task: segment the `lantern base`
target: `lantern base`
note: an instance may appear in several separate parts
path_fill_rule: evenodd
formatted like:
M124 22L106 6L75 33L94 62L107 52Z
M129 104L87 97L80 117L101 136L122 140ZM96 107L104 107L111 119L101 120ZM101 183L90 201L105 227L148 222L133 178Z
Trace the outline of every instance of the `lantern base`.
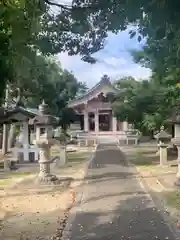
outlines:
M36 180L38 182L36 183L47 185L57 185L61 183L61 180L57 178L57 176L49 174L49 175L42 176L38 176Z
M177 187L180 187L180 178L176 178L175 183L174 181L174 185Z

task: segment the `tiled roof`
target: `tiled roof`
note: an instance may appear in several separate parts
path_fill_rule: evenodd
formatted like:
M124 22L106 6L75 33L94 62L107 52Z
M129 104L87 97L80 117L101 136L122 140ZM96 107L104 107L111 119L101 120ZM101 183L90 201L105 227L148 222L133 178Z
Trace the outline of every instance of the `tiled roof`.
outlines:
M102 78L101 81L100 81L92 88L83 95L76 98L70 101L68 105L70 105L77 102L78 104L78 101L85 99L83 98L90 96L88 95L92 95L95 90L102 86L108 85L112 87L116 92L117 90L111 83L108 77L106 78Z

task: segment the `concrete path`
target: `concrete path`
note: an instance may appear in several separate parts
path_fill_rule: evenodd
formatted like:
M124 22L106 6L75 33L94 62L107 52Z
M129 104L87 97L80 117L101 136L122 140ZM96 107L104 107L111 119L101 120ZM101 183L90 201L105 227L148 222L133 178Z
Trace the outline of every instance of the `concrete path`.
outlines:
M151 240L173 240L175 239L168 226L163 220L159 210L157 210L148 194L145 191L137 178L136 170L132 167L127 166L127 163L123 154L116 146L103 145L99 146L91 165L86 178L86 182L83 188L83 193L82 200L72 224L72 228L68 240Z

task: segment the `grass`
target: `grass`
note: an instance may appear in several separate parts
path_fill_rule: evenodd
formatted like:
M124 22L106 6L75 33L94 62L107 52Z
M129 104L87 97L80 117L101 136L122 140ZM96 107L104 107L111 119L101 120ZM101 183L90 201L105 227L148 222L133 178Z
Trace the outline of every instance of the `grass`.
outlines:
M5 186L10 184L11 182L12 184L12 179L0 179L0 186Z
M6 173L4 174L2 179L0 179L0 186L6 186L14 182L13 181L13 180L17 180L16 179L28 176L32 174L31 172L8 172L10 173Z
M84 152L71 152L67 153L67 163L74 164L82 163L82 162L86 161L92 152L91 151L88 151Z
M153 164L153 159L149 157L147 157L143 152L142 153L140 149L137 149L135 153L134 152L134 156L131 158L131 162L135 165L141 167L145 167L152 166Z
M82 152L79 151L75 152L68 152L67 155L67 164L63 167L71 167L75 165L76 166L83 163L88 160L89 157L92 153L91 149L86 151ZM19 178L22 178L34 174L31 172L24 172L14 171L12 172L2 173L2 177L0 174L0 185L1 187L5 187L13 183L13 181ZM59 153L58 150L55 149L52 154L52 155L56 155Z
M12 172L7 175L11 178L16 178L23 177L27 176L32 175L32 172L20 172L16 171L18 172Z
M87 149L87 151L73 151L67 152L67 163L62 167L71 167L75 165L81 164L88 160L89 157L92 153L92 149ZM51 151L51 155L53 156L57 156L59 154L59 150L58 149L54 149Z
M180 210L180 191L172 191L165 194L166 203L170 206L177 209L178 210Z

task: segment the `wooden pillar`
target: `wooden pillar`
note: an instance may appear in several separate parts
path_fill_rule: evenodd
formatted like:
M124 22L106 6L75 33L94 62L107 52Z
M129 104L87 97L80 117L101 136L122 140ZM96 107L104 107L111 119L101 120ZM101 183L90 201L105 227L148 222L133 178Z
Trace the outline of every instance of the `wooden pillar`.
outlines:
M99 113L97 109L94 114L95 118L95 132L99 132Z
M85 109L84 112L84 131L87 132L89 131L89 118L87 109Z

